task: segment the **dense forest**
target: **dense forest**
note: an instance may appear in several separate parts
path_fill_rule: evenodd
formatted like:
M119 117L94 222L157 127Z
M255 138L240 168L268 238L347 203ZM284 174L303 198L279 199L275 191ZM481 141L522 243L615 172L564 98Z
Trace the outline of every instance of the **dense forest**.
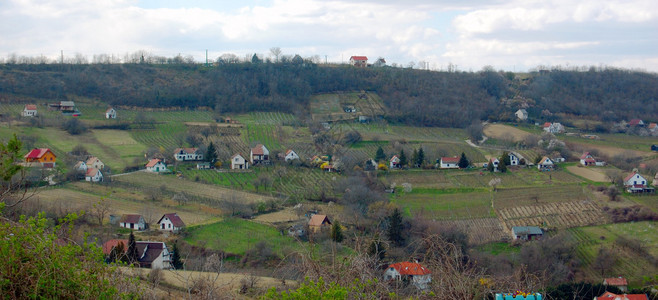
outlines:
M116 106L161 107L211 107L219 112L278 111L295 113L307 111L311 94L363 90L377 92L389 111L385 117L390 121L427 126L466 127L475 120L504 120L512 118L514 110L527 106L532 119L559 118L566 115L608 121L628 120L634 118L651 119L658 115L658 78L656 74L614 69L600 69L592 68L588 71L573 71L555 70L525 74L506 73L485 69L479 72L441 72L387 67L379 68L356 68L345 65L318 65L310 63L261 63L230 63L212 67L196 64L155 65L151 64L10 64L0 65L0 100L9 101L24 99L62 100L72 96L96 98Z

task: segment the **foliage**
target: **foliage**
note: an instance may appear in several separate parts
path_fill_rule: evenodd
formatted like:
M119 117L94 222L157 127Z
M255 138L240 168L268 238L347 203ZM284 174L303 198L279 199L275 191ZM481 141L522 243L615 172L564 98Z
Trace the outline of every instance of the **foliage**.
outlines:
M63 123L63 129L72 135L77 135L85 132L88 130L87 126L78 119L76 118L71 118Z
M382 161L386 159L386 155L382 147L380 146L379 146L376 152L375 157L375 161L378 162Z
M373 239L369 245L367 254L380 260L380 261L384 259L386 255L386 251L384 243L383 243L378 234L376 234Z
M404 149L401 149L399 157L400 163L400 165L403 169L408 163L407 158L405 154Z
M403 221L401 213L399 209L395 208L391 215L388 219L388 230L387 232L389 240L396 244L396 245L400 246L404 244L404 239L402 235L403 227Z
M210 142L207 148L206 153L206 160L212 164L214 164L217 160L217 154L216 149L213 143L211 142Z
M180 248L178 247L177 242L174 242L174 244L172 250L173 254L172 255L172 265L174 269L179 270L183 268L183 263L181 260L180 252Z
M120 297L131 298L139 296L131 292L125 293L119 290L116 286L128 280L121 277L112 278L114 270L103 262L103 255L100 248L91 242L76 243L68 242L67 238L77 217L76 213L59 220L60 224L49 229L47 220L42 213L36 217L22 217L18 223L0 222L0 234L3 238L0 248L0 293L4 297L16 299L27 298L60 299L103 299Z
M21 141L17 137L15 133L12 138L6 143L0 143L0 175L4 182L10 181L14 175L18 173L22 168L20 165L16 164L20 156L19 153L21 151L22 145Z
M425 155L424 151L422 147L420 147L419 151L418 149L417 157L415 163L418 167L421 167L424 163L425 159Z
M297 290L284 291L278 294L275 287L271 288L263 298L266 299L294 300L317 299L347 299L348 293L348 288L341 286L334 282L326 283L321 277L315 282L307 278L306 278Z
M136 243L136 240L133 231L131 231L129 238L128 244L128 248L127 252L126 257L127 262L132 265L138 263L139 259L138 251Z
M616 286L606 286L600 283L594 284L582 282L577 283L564 283L554 287L549 287L546 292L545 295L547 299L593 299L600 296L607 291L612 293L619 294L623 293Z
M333 241L339 243L343 241L344 237L340 223L338 220L334 220L333 224L332 224L330 236Z
M458 163L459 168L463 168L461 169L467 168L470 164L470 163L465 155L465 154L463 151L462 153Z

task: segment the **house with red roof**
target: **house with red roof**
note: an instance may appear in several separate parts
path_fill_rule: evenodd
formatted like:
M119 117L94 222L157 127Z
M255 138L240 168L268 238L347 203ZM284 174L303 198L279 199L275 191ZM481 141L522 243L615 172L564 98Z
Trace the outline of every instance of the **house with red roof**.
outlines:
M653 192L655 189L648 186L648 181L642 176L637 172L635 171L630 173L627 177L624 178L624 185L628 192L633 193L638 193Z
M460 158L458 157L441 157L440 162L440 168L443 169L452 169L459 168L458 164Z
M365 56L351 56L349 61L352 66L359 67L366 67L367 65L368 58Z
M99 182L103 181L103 176L102 172L98 169L94 168L87 168L86 172L85 173L85 180L91 182Z
M640 119L633 119L629 121L628 126L631 127L642 127L646 124Z
M603 285L610 286L614 286L618 288L624 293L627 289L628 283L626 279L622 277L616 277L612 278L605 278L603 281Z
M105 115L106 119L116 119L117 115L116 116L116 111L115 109L110 107L106 110Z
M146 225L145 219L141 215L137 214L123 214L119 222L119 226L125 228L139 230L137 231L145 230L147 226Z
M401 281L406 279L419 289L423 290L428 288L431 281L431 274L430 270L418 263L406 262L400 262L389 265L384 275L384 279L388 281L393 280Z
M580 160L580 164L584 166L589 166L596 165L596 161L590 153L591 152L585 152L581 155Z
M648 128L649 131L653 133L658 132L658 124L656 123L650 123L647 128Z
M250 160L252 165L263 164L269 164L270 160L269 155L270 154L268 149L262 144L258 144L253 148L251 150Z
M166 166L162 160L154 158L149 161L146 165L146 170L150 172L159 173L168 171Z
M171 253L164 242L140 241L136 241L135 245L136 245L138 257L138 265L143 268L160 269L172 269L171 260ZM120 248L124 250L118 255L125 255L128 249L128 240L122 239L113 239L106 242L102 245L103 252L107 257L111 254L113 249ZM118 246L124 244L120 247Z
M610 292L606 292L600 296L594 298L594 300L649 300L648 296L645 294L615 294Z
M34 148L28 153L24 157L26 165L40 165L45 168L54 168L56 164L56 157L54 153L50 149L46 148Z
M24 109L22 112L22 116L27 117L33 117L37 116L37 106L33 104L29 104L25 105Z
M284 159L287 162L298 159L300 159L298 155L292 149L288 149L285 154Z
M390 169L399 168L403 167L401 166L399 157L396 155L395 155L390 159L389 164Z
M194 161L203 160L203 153L197 148L176 148L174 151L174 155L173 155L176 161Z
M185 225L181 218L175 213L167 213L169 214L164 214L161 218L157 223L160 230L168 231L177 232L184 227L185 227Z
M322 230L326 228L329 228L332 224L328 217L326 215L318 214L313 214L308 223L309 229L309 230L313 232L317 232Z

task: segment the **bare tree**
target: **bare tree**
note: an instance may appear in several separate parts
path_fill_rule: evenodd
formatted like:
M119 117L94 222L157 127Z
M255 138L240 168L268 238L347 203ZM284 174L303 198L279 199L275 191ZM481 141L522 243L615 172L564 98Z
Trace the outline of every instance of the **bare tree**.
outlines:
M275 58L275 62L279 63L279 59L282 53L281 48L279 47L273 47L269 49L271 53Z
M103 226L103 219L104 221L106 215L110 214L111 208L111 206L110 201L107 200L107 196L102 196L99 201L93 204L91 210L92 214L97 218L99 225Z

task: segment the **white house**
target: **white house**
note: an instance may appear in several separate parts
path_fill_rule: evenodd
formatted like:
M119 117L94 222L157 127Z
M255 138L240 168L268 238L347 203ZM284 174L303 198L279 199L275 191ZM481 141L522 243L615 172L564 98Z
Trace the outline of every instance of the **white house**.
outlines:
M489 163L489 165L491 165L493 169L493 171L498 172L499 170L500 161L496 158L490 158Z
M231 157L231 169L248 169L249 165L245 158L243 157L239 154L235 154L235 155Z
M112 108L108 108L105 113L106 120L107 119L116 119L116 110Z
M365 56L351 56L349 61L351 65L358 67L366 67L367 65L368 58Z
M385 281L396 280L400 281L405 279L407 280L419 289L423 290L428 288L432 280L431 277L431 272L426 268L418 263L404 262L390 264L384 274Z
M299 157L293 150L289 149L286 152L284 159L286 162L291 161L296 159L300 159Z
M543 130L547 132L555 134L559 133L563 133L565 130L564 126L562 124L558 123L557 122L553 123L546 122L543 127Z
M514 152L511 152L508 154L510 163L511 166L515 166L520 165L520 161L523 157L519 154Z
M627 189L628 192L644 192L648 187L648 183L646 179L638 173L634 171L634 172L630 173L624 180L624 185Z
M269 151L264 145L260 144L251 149L250 161L252 165L263 164L268 164L269 162Z
M119 226L125 228L131 229L135 229L139 231L147 229L146 228L146 224L145 220L142 215L134 214L123 214L119 222Z
M87 167L90 168L95 168L99 170L102 170L105 166L103 162L98 158L94 156L88 158L86 162Z
M201 160L203 159L203 155L199 150L198 148L176 148L174 152L174 157L176 161L194 161Z
M85 172L86 173L88 168L87 164L83 161L79 161L75 164L74 169L77 171L81 172Z
M520 120L523 121L527 120L528 116L528 113L526 109L520 109L515 112L515 116Z
M163 215L159 221L157 223L160 230L168 231L177 232L184 227L185 227L185 225L181 218L175 213L170 213Z
M166 172L167 170L166 166L161 159L151 159L146 165L146 170L150 172L160 173L161 172Z
M544 156L539 162L537 165L538 169L541 171L549 171L554 169L554 164L552 160L546 156Z
M99 182L103 181L103 177L102 173L99 169L93 168L88 168L85 175L85 179L86 181L95 182Z
M459 168L458 164L460 159L461 158L455 157L441 157L440 162L440 168L445 169L452 169Z
M596 165L596 161L590 153L591 152L585 152L581 155L580 160L580 164L584 166L587 166Z
M37 116L37 106L33 104L26 104L22 113L22 116L27 117L33 117Z
M400 162L399 156L395 155L390 159L389 164L390 169L399 168L401 167Z

